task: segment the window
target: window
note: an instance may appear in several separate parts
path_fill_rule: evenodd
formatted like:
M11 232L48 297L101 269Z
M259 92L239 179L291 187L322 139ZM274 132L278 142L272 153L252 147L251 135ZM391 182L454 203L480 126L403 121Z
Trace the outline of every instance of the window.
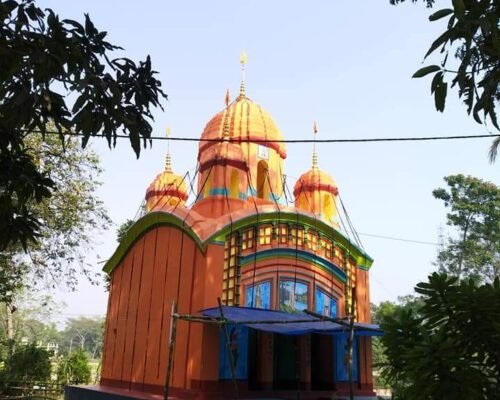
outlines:
M280 244L286 244L288 241L288 226L286 225L279 225L277 229L278 229L278 240Z
M345 286L346 290L346 315L351 315L353 300L353 290L356 285L356 267L348 258L346 268L347 281ZM354 309L354 319L357 320L357 306Z
M344 269L345 258L343 250L336 246L334 250L334 256L337 258L341 268Z
M302 246L304 241L304 232L303 228L298 228L296 227L291 229L291 236L292 236L291 240L293 245Z
M272 227L270 226L263 226L259 228L259 243L260 245L264 245L271 244Z
M251 286L247 286L245 293L245 306L250 307L266 309L271 309L271 281L266 281Z
M279 283L279 310L287 312L294 312L301 311L308 308L308 285L302 282L287 280L281 280Z
M321 251L322 249L322 255L326 258L331 259L332 257L332 247L333 249L332 243L331 241L321 238L320 241Z
M308 231L306 235L307 239L307 248L314 251L317 249L318 237L316 233L317 232L309 231Z
M334 298L330 296L324 291L316 287L315 298L315 312L322 315L333 318L337 316L337 302Z
M242 233L241 240L242 251L243 250L245 250L253 248L254 244L254 228L249 228L251 229L246 230Z
M238 240L237 233L231 234L233 235L228 236L225 242L224 256L224 264L222 288L223 288L222 295L222 301L224 304L229 306L234 305L239 305L240 285L240 268L238 264Z

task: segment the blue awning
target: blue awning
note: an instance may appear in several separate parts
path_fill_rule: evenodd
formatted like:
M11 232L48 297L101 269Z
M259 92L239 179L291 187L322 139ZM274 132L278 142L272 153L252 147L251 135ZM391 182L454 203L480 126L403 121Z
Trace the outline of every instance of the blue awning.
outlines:
M254 329L269 332L288 335L300 335L312 333L316 333L333 335L346 334L349 332L349 327L347 322L343 321L336 322L324 320L312 315L301 312L295 313L288 313L280 311L260 309L247 307L223 306L222 311L226 320L230 323L244 325ZM356 336L382 336L383 332L377 324L354 323L354 332ZM221 317L220 310L217 306L201 311L202 316L216 319Z

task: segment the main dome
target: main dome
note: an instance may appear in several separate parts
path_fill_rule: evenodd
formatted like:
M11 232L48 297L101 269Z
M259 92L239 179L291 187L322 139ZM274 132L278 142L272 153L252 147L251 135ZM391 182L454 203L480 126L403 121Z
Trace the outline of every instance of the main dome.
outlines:
M260 106L244 95L240 94L236 99L223 110L216 114L207 124L201 136L201 140L199 146L199 158L203 151L218 142L215 141L203 141L206 140L222 139L225 134L233 143L238 141L255 142L271 148L277 151L282 158L286 158L286 148L283 142L283 136L269 113ZM267 141L262 143L259 141Z

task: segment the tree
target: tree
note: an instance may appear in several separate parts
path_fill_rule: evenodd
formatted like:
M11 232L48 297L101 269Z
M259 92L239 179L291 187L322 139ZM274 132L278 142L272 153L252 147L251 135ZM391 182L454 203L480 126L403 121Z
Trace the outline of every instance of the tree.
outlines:
M465 399L472 400L497 398L500 391L500 302L500 282L497 278L492 284L488 283L478 287L474 280L462 281L444 274L432 273L426 282L420 282L414 290L421 295L422 305L419 309L400 309L381 324L385 334L382 340L386 350L387 362L384 366L383 375L393 386L396 399L407 400L434 399L438 400Z
M98 198L96 193L100 185L98 178L101 171L97 155L89 148L82 149L74 138L66 138L64 146L57 137L47 136L44 141L40 135L31 135L24 138L31 158L58 188L50 198L46 198L39 202L30 202L25 204L31 215L44 223L39 230L37 243L29 243L24 250L18 245L9 245L0 259L2 266L2 273L0 283L0 300L8 301L12 294L12 288L27 285L26 276L30 276L39 288L43 283L52 286L64 283L71 287L76 284L79 271L91 279L90 266L85 259L96 233L107 228L111 222L102 203Z
M24 346L19 346L13 354L6 360L2 377L4 383L11 382L15 382L19 383L37 381L46 381L50 380L51 370L50 352L42 348L37 347L36 344L32 343Z
M151 134L152 108L161 106L161 100L166 97L152 69L150 57L137 64L126 58L112 58L112 52L121 48L106 41L107 32L100 32L86 14L84 24L68 19L61 20L53 10L38 8L33 0L0 0L0 172L0 252L17 243L26 248L29 242L36 242L42 235L45 221L32 211L31 204L45 201L53 195L58 186L44 169L33 158L25 137L39 131L45 140L55 131L61 143L65 143L68 134L81 135L83 147L87 144L90 137L96 135L104 135L110 146L115 146L118 133L128 134L134 152L139 157L142 137L145 146ZM74 99L73 105L67 99Z
M429 18L430 22L448 18L446 30L433 42L424 58L434 54L439 49L441 60L439 65L429 65L418 70L412 77L419 78L434 73L431 85L431 91L434 95L435 106L438 111L443 112L447 95L448 83L445 77L451 77L451 87L458 87L458 94L465 104L468 112L479 123L490 121L497 130L499 129L496 113L496 108L500 99L500 27L498 23L500 12L500 2L492 0L451 0L451 7L435 11ZM490 149L490 161L495 160L500 142L500 137L496 137ZM433 7L435 0L424 0L428 7ZM401 3L406 0L390 0L391 4ZM411 0L415 3L419 0Z
M421 298L413 295L399 296L396 303L389 301L384 301L378 304L371 304L371 317L373 323L381 325L389 318L393 317L397 313L403 310L415 312L422 306ZM377 368L387 362L387 357L385 353L385 349L381 337L372 337L373 355L372 359L373 365Z
M35 343L40 343L45 346L49 343L58 343L60 340L60 336L54 323L50 322L53 316L60 312L59 306L55 303L49 295L42 295L26 290L19 290L11 302L2 304L0 308L0 361L6 360L16 349L20 344Z
M74 349L79 349L86 352L91 355L92 359L96 359L100 357L102 350L103 341L104 319L102 318L94 318L80 317L68 319L65 329L61 334L62 337L61 348L62 353L70 354Z
M62 385L73 384L88 384L91 378L91 370L87 354L82 349L77 349L62 359L59 363L57 372L58 380Z
M474 177L459 174L443 178L447 184L448 188L439 188L433 191L434 197L444 202L445 207L449 209L447 216L447 225L453 228L453 234L448 238L443 248L438 251L437 263L439 270L459 278L470 277L484 281L491 281L500 276L500 188L494 184Z
M123 223L121 224L117 230L116 236L117 234L117 239L118 243L121 243L122 242L131 226L135 223L135 221L130 219L128 219Z

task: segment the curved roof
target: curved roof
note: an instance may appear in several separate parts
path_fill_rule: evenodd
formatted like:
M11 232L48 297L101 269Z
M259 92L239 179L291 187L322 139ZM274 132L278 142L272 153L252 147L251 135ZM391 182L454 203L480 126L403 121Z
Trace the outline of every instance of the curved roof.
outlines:
M302 191L326 191L334 195L334 196L338 195L338 189L337 185L331 176L327 173L323 171L316 167L313 167L308 171L301 175L297 181L294 187L293 193L296 198Z
M231 142L252 141L259 142L266 141L260 144L273 148L278 152L282 158L286 158L286 148L284 143L282 143L283 137L280 131L269 113L260 106L244 95L240 95L230 104L226 108L215 115L207 124L202 134L199 149L199 157L208 148L218 142L211 141L203 141L203 139L216 140L227 136Z
M216 219L205 218L196 212L184 207L173 207L166 205L161 209L146 214L131 227L123 240L103 268L105 272L110 273L120 262L130 247L144 234L158 226L173 226L181 230L193 239L200 249L205 250L207 244L215 240L222 240L228 232L258 223L272 223L279 219L284 223L303 224L313 229L319 230L328 234L335 238L336 244L345 248L355 258L360 268L369 269L374 260L348 238L328 224L320 220L312 213L292 207L285 207L274 205L265 205L259 206L255 209L242 209L222 216Z

